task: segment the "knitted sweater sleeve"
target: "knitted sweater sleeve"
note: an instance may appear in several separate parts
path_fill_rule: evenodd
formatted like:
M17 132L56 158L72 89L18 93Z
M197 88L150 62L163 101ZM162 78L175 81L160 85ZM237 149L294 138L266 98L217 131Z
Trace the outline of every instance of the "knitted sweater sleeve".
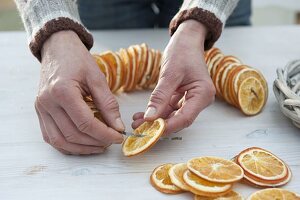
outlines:
M25 28L27 35L29 47L34 56L41 60L41 54L40 52L44 42L54 33L59 31L66 30L71 30L77 33L79 37L88 49L92 48L93 42L93 38L89 31L84 27L80 21L78 11L77 4L75 0L15 0Z
M171 21L169 27L170 35L172 35L176 30L181 23L187 20L192 19L196 20L205 25L208 30L208 33L206 37L205 46L205 51L212 47L214 43L218 40L224 27L226 20L232 12L236 6L239 0L184 0L184 2L178 13L174 17Z

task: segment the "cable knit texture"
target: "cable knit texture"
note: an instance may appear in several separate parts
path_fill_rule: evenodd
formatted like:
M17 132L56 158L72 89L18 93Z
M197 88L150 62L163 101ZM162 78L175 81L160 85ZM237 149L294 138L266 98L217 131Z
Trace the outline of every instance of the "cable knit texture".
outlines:
M180 24L186 20L193 19L198 21L205 25L208 30L208 32L205 43L205 50L210 49L220 36L223 28L225 24L226 20L230 15L236 6L239 0L185 0L181 8L171 21L169 26L170 34L171 36L175 32Z
M76 32L81 40L86 46L89 50L93 44L93 38L89 31L81 24L78 12L76 1L72 0L15 0L26 30L28 35L28 41L30 49L34 56L41 60L41 54L40 52L44 42L54 33L63 30L72 30Z

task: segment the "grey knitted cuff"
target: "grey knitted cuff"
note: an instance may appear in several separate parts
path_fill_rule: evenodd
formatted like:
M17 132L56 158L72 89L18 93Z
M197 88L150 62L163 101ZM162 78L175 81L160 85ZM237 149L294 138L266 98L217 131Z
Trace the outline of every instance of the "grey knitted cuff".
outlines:
M72 30L77 33L79 37L89 50L93 44L93 38L89 31L81 24L78 12L76 1L72 0L32 0L27 2L23 8L19 8L24 24L26 30L28 34L28 41L30 49L34 55L41 61L41 56L40 52L44 42L54 33L63 30Z

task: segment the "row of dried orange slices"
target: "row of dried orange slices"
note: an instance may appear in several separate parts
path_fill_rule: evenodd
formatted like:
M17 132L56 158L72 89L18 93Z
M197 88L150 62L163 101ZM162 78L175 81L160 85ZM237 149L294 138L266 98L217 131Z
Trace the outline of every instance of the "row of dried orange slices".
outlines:
M260 71L243 64L239 59L233 56L226 56L217 48L212 48L205 53L205 60L207 64L209 73L215 86L217 95L219 98L223 99L228 103L240 109L244 114L249 115L254 115L259 113L263 108L267 100L268 96L268 86L266 81L264 77Z
M138 45L130 45L127 49L121 48L118 52L108 51L104 52L100 54L93 54L97 64L102 72L103 72L106 78L108 85L112 92L116 92L122 90L128 92L138 89L148 89L154 88L158 80L160 68L161 57L161 51L149 48L145 43Z
M288 166L283 161L273 154L266 150L257 147L253 147L245 150L240 153L235 157L234 161L216 157L209 156L194 158L185 163L173 164L169 163L161 165L155 168L151 175L150 180L151 184L159 191L164 193L173 194L181 193L187 191L192 192L195 196L195 200L206 199L234 199L236 200L243 199L241 195L234 191L232 192L233 184L243 179L248 181L248 177L255 178L256 181L266 180L269 181L273 181L272 183L268 182L269 185L258 185L252 182L251 185L255 184L256 186L271 187L281 186L289 181L291 176L291 172ZM262 194L268 195L271 190L263 190L249 196L250 200L261 199ZM296 197L290 199L298 199L297 195L291 192L280 189L272 189L274 192L282 195L285 194Z

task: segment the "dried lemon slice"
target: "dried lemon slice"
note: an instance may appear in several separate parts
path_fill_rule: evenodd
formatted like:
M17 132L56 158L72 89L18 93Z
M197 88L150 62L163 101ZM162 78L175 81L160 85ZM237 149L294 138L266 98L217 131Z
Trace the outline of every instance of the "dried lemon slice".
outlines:
M186 184L183 179L183 173L187 170L187 166L186 163L178 163L180 164L176 164L170 168L169 173L170 178L173 184L182 189L182 190L189 191L189 187Z
M300 200L300 196L290 191L283 189L274 188L272 189L266 189L258 191L254 193L249 197L248 196L248 200Z
M188 169L194 173L198 176L204 179L212 182L223 183L230 183L235 182L243 178L244 172L243 174L243 169L238 165L232 161L217 157L205 156L207 157L202 157L194 158L188 161L187 163Z
M133 131L134 134L140 135L144 135L144 137L140 137L132 136L127 137L123 144L122 149L123 152L125 156L131 156L139 154L147 150L155 144L164 132L166 125L164 120L160 118L159 118L154 121L150 122L145 122L138 127L138 128Z
M172 183L168 173L169 169L174 165L169 163L168 164L164 164L155 168L151 175L150 180L150 181L154 188L161 192L171 194L175 194L183 192L183 191Z
M194 196L194 200L244 200L244 198L238 193L234 191L230 191L230 192L224 195L217 197L208 197L196 195Z
M232 184L218 183L214 183L201 178L196 175L188 170L186 170L183 175L183 178L185 182L189 187L189 190L193 193L202 196L217 196L224 195L230 191L232 187Z
M264 87L258 79L253 77L249 77L242 81L242 82L239 87L238 92L238 102L242 112L247 115L254 115L259 113L262 109L264 105L266 100Z

